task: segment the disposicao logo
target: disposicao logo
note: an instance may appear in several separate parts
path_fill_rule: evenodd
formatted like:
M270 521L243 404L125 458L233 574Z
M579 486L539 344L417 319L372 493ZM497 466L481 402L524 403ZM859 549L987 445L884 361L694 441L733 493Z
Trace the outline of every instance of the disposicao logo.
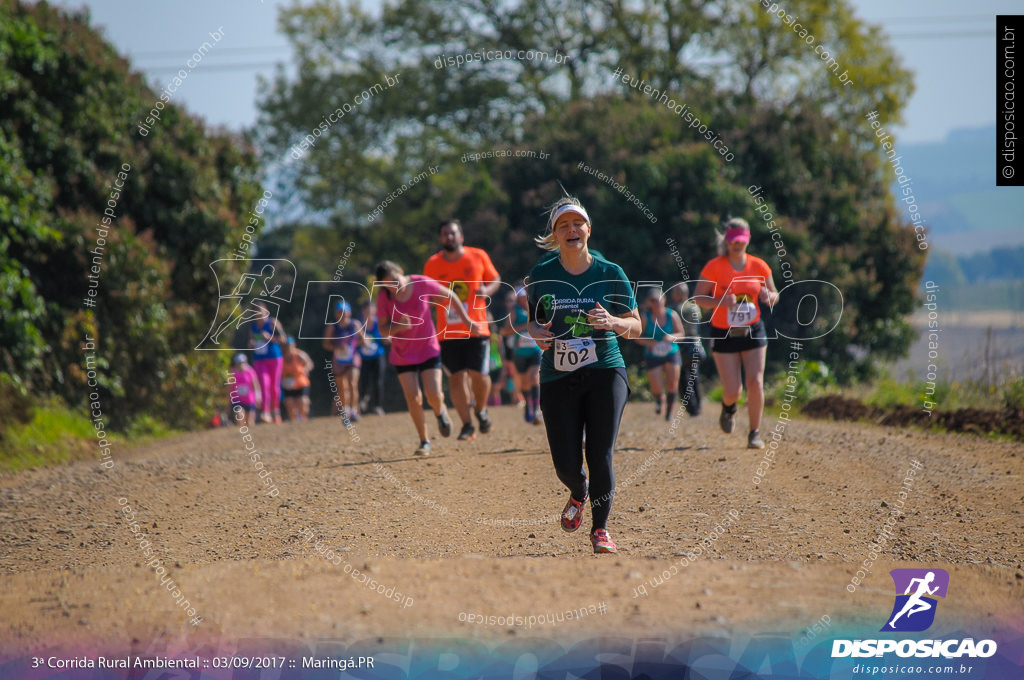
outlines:
M944 569L895 569L890 572L897 593L893 609L888 621L880 630L885 631L916 632L927 630L933 623L937 606L937 601L934 596L945 598L949 583L949 575Z
M881 628L879 632L918 632L927 630L933 624L938 604L936 597L945 598L949 584L949 573L940 568L908 569L891 570L896 593L894 605L885 625ZM971 637L961 640L955 639L939 640L933 639L911 640L834 640L831 654L832 658L843 657L880 657L893 652L900 657L988 658L997 652L997 644L992 640L982 640L976 643Z

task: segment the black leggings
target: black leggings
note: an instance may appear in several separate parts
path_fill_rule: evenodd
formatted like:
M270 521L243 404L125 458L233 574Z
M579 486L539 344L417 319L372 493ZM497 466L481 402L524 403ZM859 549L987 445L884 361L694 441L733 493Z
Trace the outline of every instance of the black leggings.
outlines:
M678 392L680 403L684 405L686 411L691 415L696 415L700 413L701 409L700 364L699 354L692 352L688 353L684 351L684 356L678 384Z
M592 513L592 529L605 528L614 494L613 452L622 415L629 391L624 369L588 369L584 368L551 382L542 383L540 400L550 449L557 476L578 501L588 493L587 477L583 467L583 435L586 431L586 461L590 476L589 489Z

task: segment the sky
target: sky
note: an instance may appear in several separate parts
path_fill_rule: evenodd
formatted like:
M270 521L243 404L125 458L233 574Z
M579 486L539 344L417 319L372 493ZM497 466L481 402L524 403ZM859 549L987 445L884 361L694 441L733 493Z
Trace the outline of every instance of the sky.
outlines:
M175 101L213 125L239 130L256 122L257 77L271 78L278 63L286 64L291 55L285 38L276 31L278 8L292 3L279 0L178 0L171 2L148 0L51 0L51 4L69 8L88 7L94 24L137 69L145 71L157 91L157 83L166 83L202 43L220 30L222 37L174 95ZM851 0L860 19L882 25L907 67L915 73L916 90L905 111L905 124L895 129L898 141L906 143L941 141L952 129L989 125L995 123L995 15L1019 13L1024 7L1022 0L980 0L966 4L961 0ZM371 0L363 6L377 5Z

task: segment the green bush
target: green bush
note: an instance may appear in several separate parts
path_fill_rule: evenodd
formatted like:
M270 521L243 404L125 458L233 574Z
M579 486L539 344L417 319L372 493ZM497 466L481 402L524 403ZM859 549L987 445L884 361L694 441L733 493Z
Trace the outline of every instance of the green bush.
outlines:
M831 371L825 362L817 360L801 360L797 365L791 381L789 371L781 372L777 374L766 383L766 397L771 400L777 405L781 404L787 395L794 395L794 402L798 405L803 404L830 388L834 387L836 383ZM793 390L786 391L788 385L793 385Z
M25 388L17 378L5 373L0 373L0 440L5 439L5 433L9 427L30 422L33 418L34 412L32 401Z
M1004 405L1008 408L1018 410L1024 410L1024 377L1015 380L1007 384L1003 390L1002 394Z
M35 408L30 422L11 425L4 433L2 454L0 452L0 469L15 471L61 463L69 460L86 458L89 454L97 451L95 431L90 421L83 415L66 407L57 400ZM108 441L113 436L107 432Z
M127 435L129 439L134 440L148 438L161 438L176 434L177 431L171 428L164 422L149 415L141 415L133 420L127 431Z
M915 389L914 385L897 381L891 378L883 378L877 382L872 391L864 400L867 405L885 409L903 405L912 405L920 403L922 390ZM929 398L932 402L936 399Z

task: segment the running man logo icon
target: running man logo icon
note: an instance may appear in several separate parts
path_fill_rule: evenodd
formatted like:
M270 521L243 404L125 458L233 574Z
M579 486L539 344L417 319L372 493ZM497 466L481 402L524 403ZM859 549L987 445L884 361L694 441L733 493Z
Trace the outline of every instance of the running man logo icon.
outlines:
M276 318L280 310L280 302L291 302L297 272L293 263L285 259L244 260L222 259L210 263L218 283L218 306L210 329L204 339L196 346L195 350L230 351L249 350L248 346L234 346L233 341L238 330L266 314ZM224 286L224 281L233 281L237 278L237 284L231 287ZM245 268L239 275L238 266Z
M890 572L897 593L893 609L886 624L880 631L918 632L926 630L933 624L937 606L935 596L945 598L949 582L949 573L936 567L928 569L895 569Z

